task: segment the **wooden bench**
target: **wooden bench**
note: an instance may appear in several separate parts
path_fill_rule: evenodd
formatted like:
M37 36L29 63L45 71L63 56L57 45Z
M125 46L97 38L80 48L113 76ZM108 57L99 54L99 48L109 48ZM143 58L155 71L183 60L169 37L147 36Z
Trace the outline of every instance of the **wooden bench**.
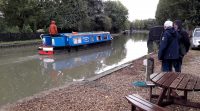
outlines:
M157 97L159 97L157 95L153 95L152 93L152 89L156 86L153 82L149 81L146 81L146 85L150 88L149 93L149 100L151 103L152 98Z
M132 105L131 111L137 110L135 109L138 108L139 110L150 111L168 111L168 110L164 108L154 104L144 99L140 96L136 94L134 94L126 96L126 98Z
M159 97L156 104L164 106L165 105L169 105L174 104L179 105L196 108L200 108L200 103L199 101L195 102L189 100L188 97L188 92L192 91L193 92L200 91L200 78L199 76L186 73L174 72L161 72L159 73L155 73L150 76L151 81L155 83L158 86L162 88L162 90L159 95ZM183 92L183 95L179 94L180 95L174 95L172 91L174 90L177 90Z

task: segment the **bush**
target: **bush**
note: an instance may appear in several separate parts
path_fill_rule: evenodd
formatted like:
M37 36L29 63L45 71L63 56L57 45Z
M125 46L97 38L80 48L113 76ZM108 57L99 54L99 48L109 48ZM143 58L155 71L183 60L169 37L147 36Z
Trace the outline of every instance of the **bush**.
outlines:
M24 33L29 33L33 32L33 31L30 26L31 25L26 25L24 24L22 29L21 32Z
M4 19L0 17L0 33L5 32L6 28L6 25Z
M19 33L20 31L19 32L19 27L18 26L14 26L12 27L7 27L5 32L14 33Z

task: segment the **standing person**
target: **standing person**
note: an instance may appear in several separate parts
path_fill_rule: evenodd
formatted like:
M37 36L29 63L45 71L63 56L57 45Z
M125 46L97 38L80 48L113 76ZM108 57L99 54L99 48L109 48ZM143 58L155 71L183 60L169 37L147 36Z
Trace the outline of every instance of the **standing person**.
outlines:
M172 70L172 68L173 66L176 72L180 72L180 65L178 61L179 61L179 43L177 34L173 27L173 22L171 21L166 21L164 24L164 31L163 36L161 40L159 49L158 54L158 59L162 61L162 71L165 72L171 72Z
M56 24L54 20L52 20L49 28L49 34L52 36L56 36L58 33Z
M175 30L176 30L177 33L179 38L179 47L180 45L179 52L179 58L180 66L181 68L183 58L189 50L190 46L190 42L189 35L182 27L182 22L179 20L175 20L173 25Z

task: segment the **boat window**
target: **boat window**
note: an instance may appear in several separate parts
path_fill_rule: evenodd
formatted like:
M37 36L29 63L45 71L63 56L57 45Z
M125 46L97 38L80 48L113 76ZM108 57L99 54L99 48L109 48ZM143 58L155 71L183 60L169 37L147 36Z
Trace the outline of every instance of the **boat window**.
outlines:
M104 35L103 39L106 40L108 39L107 35Z
M77 38L73 38L73 40L74 44L78 44L82 43L82 39L79 37Z
M99 36L101 35L97 36L97 40L101 40L101 36Z
M90 41L93 42L94 41L94 37L90 37Z

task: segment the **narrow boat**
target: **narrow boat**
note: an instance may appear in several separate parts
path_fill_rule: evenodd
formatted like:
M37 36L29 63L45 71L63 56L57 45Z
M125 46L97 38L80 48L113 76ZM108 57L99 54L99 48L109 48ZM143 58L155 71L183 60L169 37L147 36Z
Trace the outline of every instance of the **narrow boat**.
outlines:
M42 55L50 55L54 54L56 49L62 49L67 48L69 52L73 46L74 47L75 47L87 45L100 43L107 42L112 40L112 36L111 36L110 32L88 32L82 33L75 32L71 33L61 33L55 36L51 36L48 34L41 34L41 36L40 36L42 40L42 46L39 47L39 51L38 53Z

